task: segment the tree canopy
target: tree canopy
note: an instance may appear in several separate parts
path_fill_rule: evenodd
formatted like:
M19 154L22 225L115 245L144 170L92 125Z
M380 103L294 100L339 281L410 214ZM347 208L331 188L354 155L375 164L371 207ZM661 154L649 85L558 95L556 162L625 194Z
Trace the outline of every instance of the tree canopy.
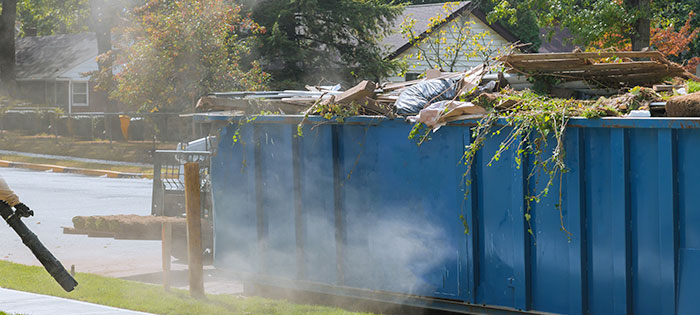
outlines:
M584 1L574 0L500 0L492 7L491 18L498 19L506 19L513 22L517 20L517 16L523 12L530 12L540 26L560 26L565 27L571 31L575 37L575 43L585 45L598 41L606 41L611 34L617 34L631 41L634 48L641 49L635 45L649 47L649 21L653 13L649 6L651 0L588 0ZM643 27L646 22L646 31Z
M118 71L114 78L117 85L111 93L112 97L142 111L164 111L181 112L190 109L200 96L212 91L253 90L264 88L268 77L254 62L249 68L241 64L241 57L249 51L249 42L240 36L263 31L259 26L240 12L240 7L231 1L223 0L148 0L145 4L127 12L123 17L125 24L115 30L118 39L115 43L115 49L99 58L114 58L114 65ZM108 80L108 76L102 76L102 80Z
M20 37L29 29L35 29L38 36L71 33L87 31L90 23L90 9L88 0L19 0L17 3L17 21L20 26Z
M289 88L302 86L306 83L317 83L324 79L333 82L351 82L358 78L380 78L398 69L398 62L386 59L386 54L380 45L381 37L393 29L393 19L401 14L403 6L380 0L366 0L362 1L350 0L262 0L258 1L247 1L246 7L250 10L252 19L265 28L266 32L257 34L258 44L255 51L259 54L265 70L272 74L274 88Z

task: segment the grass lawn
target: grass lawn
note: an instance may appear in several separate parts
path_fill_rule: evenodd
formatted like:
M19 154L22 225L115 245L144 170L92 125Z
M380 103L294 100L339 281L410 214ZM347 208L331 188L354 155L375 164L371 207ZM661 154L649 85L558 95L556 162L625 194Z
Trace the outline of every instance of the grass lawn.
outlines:
M207 295L207 300L198 300L190 298L187 291L174 289L166 293L163 288L159 286L82 273L77 273L75 277L80 285L71 293L65 293L42 267L22 265L0 260L0 287L17 290L61 297L110 306L158 314L270 314L329 314L333 315L346 314L368 314L366 313L355 313L336 308L320 306L300 305L294 304L281 300L273 300L256 297L245 297L229 295Z
M81 140L60 136L57 138L52 135L45 135L23 136L16 132L2 131L0 134L0 149L23 152L80 157L84 158L108 160L145 163L152 163L152 159L150 153L154 148L152 141L138 141L120 142L114 141L110 144L108 140ZM176 149L176 143L157 143L155 149Z

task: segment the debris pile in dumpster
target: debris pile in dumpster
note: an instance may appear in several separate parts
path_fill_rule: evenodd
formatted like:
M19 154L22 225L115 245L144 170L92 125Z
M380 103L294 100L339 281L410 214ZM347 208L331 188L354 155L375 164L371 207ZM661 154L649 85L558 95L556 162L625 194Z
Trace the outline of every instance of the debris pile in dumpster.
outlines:
M535 95L524 91L531 90L544 97L537 99L563 104L556 100L569 100L570 114L590 118L609 116L649 117L666 115L666 101L672 97L691 93L692 89L686 86L686 81L700 81L697 77L687 72L679 65L669 61L660 53L655 51L630 52L626 51L585 52L576 51L569 53L525 54L513 53L497 58L494 66L481 65L464 72L442 72L437 69L427 70L419 80L378 84L365 80L343 92L340 86L306 86L306 90L212 93L200 99L196 107L199 112L228 111L233 114L252 115L263 113L272 113L286 115L319 115L329 119L360 115L378 115L392 118L404 116L410 121L424 124L434 130L452 121L482 116L491 111L511 113L522 109L523 97ZM686 100L671 103L676 105L669 115L700 116L700 111L685 108L700 107L695 103Z

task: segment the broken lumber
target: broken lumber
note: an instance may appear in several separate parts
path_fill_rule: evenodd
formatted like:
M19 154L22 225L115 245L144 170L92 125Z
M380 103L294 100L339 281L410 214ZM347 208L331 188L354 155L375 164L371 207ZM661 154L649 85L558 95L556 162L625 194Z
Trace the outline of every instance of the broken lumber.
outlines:
M429 80L432 79L440 78L442 75L442 71L439 69L427 69L425 73L425 78Z
M344 104L348 104L353 102L365 99L365 98L374 96L374 91L376 88L376 83L366 80L364 80L357 85L350 89L335 97L335 103Z
M583 59L593 59L612 58L616 57L621 58L640 58L661 59L665 59L662 53L657 51L617 51L613 52L583 52L561 53L549 53L527 54L511 54L498 59L505 62L520 61L540 60Z

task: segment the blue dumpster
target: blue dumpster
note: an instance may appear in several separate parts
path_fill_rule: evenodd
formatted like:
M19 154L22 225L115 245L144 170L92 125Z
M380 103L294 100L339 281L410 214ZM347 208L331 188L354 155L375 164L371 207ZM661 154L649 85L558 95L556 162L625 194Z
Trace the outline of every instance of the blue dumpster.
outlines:
M248 280L289 288L464 311L503 312L541 312L575 314L696 314L700 306L700 160L700 120L667 118L571 120L565 135L567 173L553 184L549 194L531 208L533 236L525 219L527 191L543 187L544 181L527 181L528 162L517 168L513 151L487 166L505 135L489 138L476 158L467 186L464 177L466 169L461 160L475 121L461 121L442 128L420 147L407 138L412 125L404 121L372 117L355 117L340 123L313 117L308 121L300 138L296 132L301 116L262 116L249 123L230 123L221 129L220 142L212 163L212 180L216 267L245 274ZM196 117L199 121L224 122L238 119L223 115L207 114ZM460 214L464 216L471 232L466 233ZM562 224L571 234L570 239L560 228ZM561 219L558 208L561 187Z

